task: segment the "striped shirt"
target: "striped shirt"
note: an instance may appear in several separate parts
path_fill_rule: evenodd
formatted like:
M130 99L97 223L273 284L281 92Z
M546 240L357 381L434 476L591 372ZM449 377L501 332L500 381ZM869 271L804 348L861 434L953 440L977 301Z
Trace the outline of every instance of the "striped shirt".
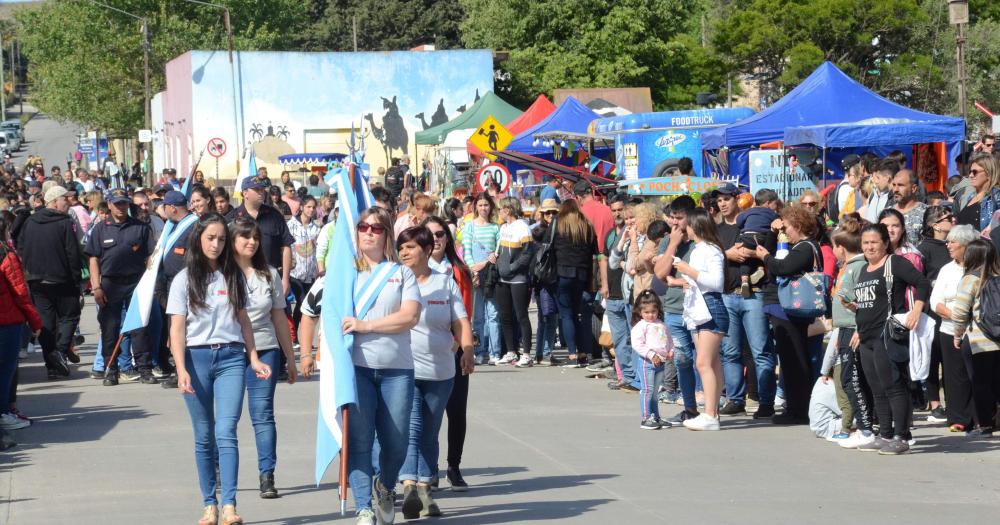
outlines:
M500 229L498 225L492 223L484 224L477 224L475 220L466 222L462 237L465 261L467 265L477 264L486 260L491 253L495 252L499 243L499 235Z

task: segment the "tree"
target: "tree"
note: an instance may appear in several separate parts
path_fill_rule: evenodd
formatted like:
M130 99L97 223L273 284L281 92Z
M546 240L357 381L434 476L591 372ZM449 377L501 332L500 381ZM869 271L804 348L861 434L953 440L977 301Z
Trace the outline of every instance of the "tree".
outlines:
M55 118L68 120L123 136L132 135L143 125L144 110L142 37L138 20L87 2L56 1L19 9L15 16L19 26L23 50L29 61L29 75L33 84L33 100L40 109ZM192 49L225 49L226 41L219 10L175 0L119 0L113 5L121 10L148 18L151 44L150 60L151 92L155 93L165 88L164 67L168 61ZM244 50L283 49L293 44L290 35L295 35L305 22L305 8L298 0L231 0L225 3L231 9L235 48Z
M460 47L459 25L464 15L460 4L454 0L311 0L308 8L310 23L300 40L302 47L309 50L353 51L353 22L357 22L357 43L359 51L403 50L426 44L434 44L439 50Z
M549 93L558 88L601 87L650 87L654 104L658 109L690 107L697 91L722 92L729 68L708 49L703 48L695 37L702 3L688 0L623 0L615 2L584 0L569 2L558 0L512 0L504 2L489 0L461 0L467 15L462 25L462 41L467 47L488 48L508 52L508 58L500 67L497 77L510 80L499 84L498 89L507 89L513 103L527 105L539 92Z

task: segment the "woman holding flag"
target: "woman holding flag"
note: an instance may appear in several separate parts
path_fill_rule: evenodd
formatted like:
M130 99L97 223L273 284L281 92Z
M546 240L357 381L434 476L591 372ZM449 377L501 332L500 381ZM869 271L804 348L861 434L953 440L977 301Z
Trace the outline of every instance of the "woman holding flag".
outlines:
M449 274L432 270L428 262L435 244L434 236L426 226L417 226L403 230L398 237L397 245L401 262L412 271L418 284L422 303L420 319L411 335L415 382L415 388L410 418L408 450L399 477L404 484L403 515L406 519L415 519L421 516L440 516L440 509L431 497L430 483L436 474L439 449L438 434L455 380L456 370L454 353L459 346L470 356L474 350L471 325L468 319L461 292L457 284ZM471 371L471 363L463 374Z
M191 233L185 266L171 282L166 312L170 317L170 346L176 369L178 387L184 395L194 431L196 464L205 507L199 525L231 525L244 523L235 508L239 458L236 428L241 414L248 361L257 378L268 379L272 369L258 358L253 331L247 312L246 281L234 260L224 218L216 213L209 213L199 219ZM216 489L220 482L223 508L220 521Z
M343 317L341 327L344 334L353 334L352 358L358 401L349 407L348 460L349 480L355 504L358 525L375 525L378 512L378 523L393 523L395 515L393 490L407 453L410 418L414 393L414 369L410 332L420 318L422 298L412 270L398 264L393 232L393 222L388 212L378 207L372 207L360 213L355 233L357 275L354 292L356 317ZM301 329L302 373L308 379L313 367L310 340L321 309L327 276L316 281L305 300ZM377 430L380 469L379 478L373 482L372 451Z

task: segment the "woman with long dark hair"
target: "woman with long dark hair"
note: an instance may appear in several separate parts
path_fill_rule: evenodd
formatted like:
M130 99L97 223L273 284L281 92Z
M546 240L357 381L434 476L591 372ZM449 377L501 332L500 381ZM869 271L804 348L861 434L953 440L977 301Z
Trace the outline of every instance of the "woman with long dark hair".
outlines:
M896 455L908 452L912 414L912 401L908 391L909 375L907 343L897 343L892 340L893 331L889 324L889 316L906 312L905 328L915 330L930 289L929 281L907 259L893 254L889 229L882 223L866 226L862 231L862 250L868 265L859 274L855 292L855 302L848 306L856 310L857 329L860 339L859 353L865 377L872 392L881 436L872 442L858 447L861 451L876 451L885 455ZM915 300L907 309L906 287L913 287ZM890 276L892 280L891 288L887 280Z
M818 372L813 366L813 361L808 342L808 327L815 319L788 315L779 303L777 284L772 278L764 290L764 311L768 314L781 364L781 374L784 381L786 406L784 414L775 415L771 421L778 424L808 424L808 406L813 382ZM755 255L762 259L769 276L791 278L807 272L823 270L823 259L817 242L813 240L818 229L815 217L811 212L799 206L790 206L781 211L781 227L789 239L790 247L788 254L780 259L773 256L765 247L758 245Z
M952 259L946 240L953 227L954 219L951 209L940 206L928 206L924 214L924 225L921 234L921 240L917 247L924 265L924 272L930 282L932 290L936 288L935 284L940 272ZM929 375L923 382L923 395L927 399L931 413L928 417L929 422L944 422L946 418L945 408L940 401L941 382L939 373L942 363L942 355L941 338L935 335L931 349ZM934 309L934 304L932 300L926 313L930 316L936 326L941 325L942 319ZM944 348L950 348L947 344Z
M258 358L252 326L247 311L246 281L234 259L224 218L216 213L208 213L198 220L190 236L185 268L177 274L171 284L166 312L170 317L170 347L176 368L178 388L183 394L194 428L196 462L204 505L203 515L198 525L222 524L227 525L244 523L235 508L239 458L236 429L242 410L247 363L258 379L269 379L272 369ZM221 481L222 511L220 520L216 490ZM216 466L221 480L217 479Z
M280 282L280 275L275 268L269 266L260 247L261 232L255 220L243 217L230 223L229 230L236 263L243 274L247 287L247 301L246 308L253 330L259 358L273 370L279 369L281 352L286 356L289 384L294 384L297 376L294 354L286 316L284 310L286 305ZM258 379L252 370L247 370L246 379L248 410L255 432L261 497L265 499L278 498L274 482L274 472L276 464L276 444L277 436L274 417L274 398L277 381L277 373L265 379Z
M593 226L582 213L575 199L562 202L556 221L556 229L552 245L556 255L556 265L558 278L557 291L561 331L566 343L570 361L566 366L577 367L586 366L591 350L593 337L592 332L592 320L582 315L584 292L594 289L593 261L599 254L596 234Z
M399 475L404 487L402 510L405 518L414 519L423 516L438 516L441 512L431 496L430 484L437 473L437 463L439 450L438 435L456 375L454 352L459 345L467 352L473 352L473 339L460 290L450 275L432 270L428 263L434 244L434 236L426 226L415 226L402 231L397 239L400 261L412 271L420 289L421 301L421 318L412 330L411 343L414 365L415 388L411 413L407 454Z
M210 212L216 212L215 202L210 190L204 186L200 185L195 185L191 190L188 205L191 212L200 217Z
M466 351L459 347L455 355L455 369L461 372L455 374L454 383L445 412L448 419L448 427L447 478L454 492L466 492L468 485L461 473L460 466L463 453L467 426L467 407L469 387L469 376L473 373L475 365L474 352ZM434 270L450 275L458 286L466 312L471 310L473 303L473 292L471 272L455 251L456 244L446 221L436 216L430 216L423 223L434 237L434 244L428 263Z
M964 262L965 275L961 280L952 313L954 324L954 335L953 346L967 355L972 381L975 428L968 433L973 436L991 436L994 431L994 424L1000 392L1000 345L985 335L978 323L982 316L982 285L988 281L1000 277L1000 259L994 246L988 241L977 239L967 245Z
M472 273L476 289L474 297L473 328L480 341L476 348L477 364L485 364L488 360L491 365L499 364L501 357L500 327L494 293L495 282L488 282L491 271L490 266L496 263L496 250L499 244L499 227L495 222L495 203L485 192L478 195L474 200L475 217L471 220L467 220L461 233L463 248L463 256Z
M292 246L293 266L290 272L290 278L291 290L295 298L296 304L292 314L293 324L297 334L301 319L301 309L306 294L310 289L318 276L319 272L317 258L317 242L321 228L315 221L316 199L311 196L306 196L302 201L297 215L287 221L289 231L295 241Z
M725 278L725 262L716 225L709 212L700 207L688 212L687 227L687 237L694 242L689 263L682 260L673 261L674 267L685 282L688 294L697 294L695 301L704 303L711 318L696 325L687 324L692 331L696 349L696 365L702 382L705 399L705 410L695 418L685 420L682 425L691 430L720 430L718 409L723 383L723 374L720 356L721 343L729 328L729 315L721 296Z

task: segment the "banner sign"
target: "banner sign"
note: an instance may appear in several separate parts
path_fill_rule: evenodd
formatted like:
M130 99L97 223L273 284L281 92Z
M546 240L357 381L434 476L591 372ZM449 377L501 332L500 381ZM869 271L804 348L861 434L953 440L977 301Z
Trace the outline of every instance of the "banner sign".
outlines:
M755 193L761 189L767 188L775 190L781 199L786 202L798 199L805 190L818 191L817 185L820 181L822 176L822 168L817 162L815 150L801 150L787 151L783 149L749 151L749 167L750 189L751 193Z

